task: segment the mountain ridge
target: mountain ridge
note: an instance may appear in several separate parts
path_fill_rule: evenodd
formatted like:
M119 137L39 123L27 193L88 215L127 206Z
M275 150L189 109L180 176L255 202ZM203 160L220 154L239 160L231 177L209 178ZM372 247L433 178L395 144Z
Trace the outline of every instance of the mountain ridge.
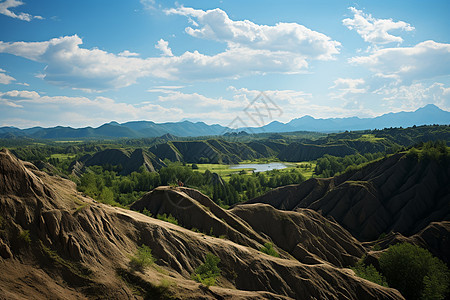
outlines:
M450 123L450 112L443 110L433 104L429 104L412 112L387 113L373 118L362 118L356 117L317 119L308 115L294 119L286 123L275 121L260 127L253 127L231 128L217 124L209 125L203 122L193 122L189 121L157 123L150 121L131 121L123 123L112 121L95 128L90 126L79 128L74 128L67 126L59 126L47 128L37 127L22 129L11 126L0 127L0 138L26 137L46 139L81 138L135 138L156 137L168 134L181 137L216 136L232 132L245 131L251 133L308 131L321 132L336 132L350 130L356 130L377 129L393 127L406 127L435 124L445 125Z

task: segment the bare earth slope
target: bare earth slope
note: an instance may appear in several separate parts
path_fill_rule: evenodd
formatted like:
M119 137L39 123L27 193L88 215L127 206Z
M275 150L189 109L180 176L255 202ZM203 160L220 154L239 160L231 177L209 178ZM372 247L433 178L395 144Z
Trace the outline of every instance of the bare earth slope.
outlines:
M72 182L40 172L32 165L19 161L6 150L1 150L0 155L0 216L0 299L78 299L91 298L124 299L146 298L151 299L177 298L182 299L394 299L403 299L396 290L384 288L354 276L353 271L335 266L346 259L337 257L333 263L325 251L311 253L315 258L314 264L304 263L291 256L288 247L280 259L265 254L254 248L274 234L260 227L257 220L243 221L247 208L237 208L222 218L229 227L223 227L231 231L235 230L242 234L239 241L236 232L236 242L199 233L136 212L100 204L79 194ZM334 245L341 245L349 256L360 255L362 248L357 242L351 247L347 244L352 236L336 237L332 233L342 232L336 223L331 224L331 230L320 228L323 218L312 212L303 212L304 216L286 215L302 228L301 218L306 226L303 230L325 231ZM208 289L191 280L190 275L203 260L208 251L221 258L220 266L222 273L217 285ZM156 260L155 265L142 272L131 270L129 263L138 246L143 244L149 245ZM197 192L161 188L162 193L174 193L191 201ZM211 213L208 223L221 213L212 207L206 212ZM264 205L262 210L277 216L276 210ZM195 205L203 209L205 205L195 201ZM273 219L272 223L275 228L278 223ZM321 245L327 248L325 239ZM308 242L303 247L309 249Z
M422 160L399 153L380 161L368 165L356 171L346 173L339 176L324 179L314 178L298 185L285 186L271 191L264 195L246 202L249 203L265 203L282 210L296 210L300 208L308 208L319 212L326 217L331 217L350 232L356 238L363 241L376 240L382 233L397 232L407 236L415 234L426 227L432 222L450 221L450 164L427 159Z

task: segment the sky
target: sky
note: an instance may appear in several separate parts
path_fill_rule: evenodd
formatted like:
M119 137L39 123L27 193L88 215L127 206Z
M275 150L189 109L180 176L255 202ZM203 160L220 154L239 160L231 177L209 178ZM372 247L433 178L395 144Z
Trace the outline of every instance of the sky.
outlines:
M22 128L63 126L82 127L89 126L96 127L111 121L123 122L141 120L157 122L198 121L232 127L261 126L275 120L285 122L307 115L317 118L372 117L391 112L412 111L429 104L434 104L445 110L450 110L450 0L310 1L257 1L211 0L181 1L133 0L126 1L0 0L0 126L12 126Z

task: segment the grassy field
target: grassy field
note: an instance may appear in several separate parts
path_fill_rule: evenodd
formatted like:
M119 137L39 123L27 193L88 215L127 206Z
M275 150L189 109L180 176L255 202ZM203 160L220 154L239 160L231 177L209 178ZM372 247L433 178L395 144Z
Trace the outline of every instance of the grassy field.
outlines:
M362 141L375 142L380 140L384 140L385 138L374 137L376 136L373 134L365 134L363 135L356 140L358 140Z
M232 169L231 170L230 165L218 164L197 164L198 168L200 169L196 170L203 173L207 170L208 170L221 176L224 180L228 182L232 174L238 173L243 170L248 174L251 174L252 169L249 168L245 169L246 168L240 169Z
M75 158L76 155L74 154L53 154L49 157L54 158L56 158L60 160L72 159Z
M232 174L238 173L242 171L245 171L247 175L251 175L253 168L231 169L230 165L218 164L197 164L198 168L197 172L198 171L203 173L207 170L219 174L224 180L228 182ZM296 169L301 172L303 176L307 179L311 178L315 167L315 163L311 162L281 162L288 167L277 171L282 172L288 172L292 170L292 169ZM257 162L253 161L245 161L240 164L261 163L260 161Z

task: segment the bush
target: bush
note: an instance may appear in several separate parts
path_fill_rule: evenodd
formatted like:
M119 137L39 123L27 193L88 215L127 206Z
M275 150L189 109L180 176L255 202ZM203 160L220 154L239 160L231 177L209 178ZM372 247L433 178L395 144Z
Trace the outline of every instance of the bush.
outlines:
M207 253L205 258L205 262L196 268L194 273L190 276L196 281L199 282L208 287L216 284L216 277L220 276L221 271L218 266L219 261L220 263L220 258L216 256L211 253Z
M19 235L19 239L26 243L26 244L30 244L31 243L31 239L29 230L25 230L21 231Z
M427 250L411 244L404 243L392 246L384 253L380 257L379 261L382 272L386 277L389 286L398 289L406 299L444 299L449 287L450 275L448 268L442 261L437 258L433 257L431 253Z
M366 266L363 262L363 257L356 265L352 270L356 273L356 275L360 277L383 286L388 287L386 280L383 275L379 273L373 265Z
M274 249L272 244L268 242L266 242L263 247L259 250L262 251L262 252L275 257L280 257L276 250Z
M170 214L169 215L168 217L166 213L162 214L164 215L158 214L157 215L157 219L159 219L173 224L178 225L178 220Z
M130 264L131 268L137 270L142 271L146 268L150 266L154 263L154 259L151 253L151 248L145 245L140 246L142 247L138 247L138 250L136 255L132 257L131 258Z

